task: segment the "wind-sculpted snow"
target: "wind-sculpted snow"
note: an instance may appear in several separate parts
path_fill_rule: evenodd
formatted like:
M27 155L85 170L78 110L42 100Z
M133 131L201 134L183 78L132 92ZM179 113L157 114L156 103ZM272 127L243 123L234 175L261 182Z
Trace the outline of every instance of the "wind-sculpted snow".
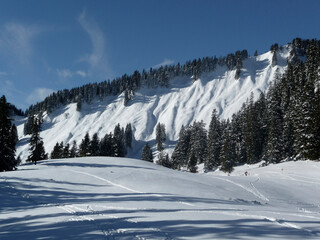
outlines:
M262 167L255 165L237 167L230 176L218 171L202 174L174 171L151 163L133 159L122 158L90 157L84 158L66 159L42 161L37 165L23 165L17 171L0 173L0 193L1 197L0 212L0 239L12 240L25 239L189 239L320 239L320 207L320 163L308 161L284 163ZM243 173L247 170L247 176Z
M91 105L83 104L81 112L76 112L76 104L71 104L61 108L44 117L43 130L41 134L47 152L51 152L55 144L62 141L71 145L74 140L79 144L81 140L87 132L91 135L98 132L100 139L107 133L111 132L118 123L124 128L128 122L132 124L135 140L134 145L128 156L140 158L142 148L148 140L154 144L155 136L155 126L159 123L165 124L168 139L166 151L171 152L178 137L182 125L186 126L194 122L203 120L208 128L213 108L217 110L221 118L231 118L232 114L238 111L242 105L250 96L251 91L257 99L261 92L265 92L268 88L269 84L274 78L276 70L284 71L289 53L289 49L285 47L277 53L278 65L272 67L271 60L273 54L269 52L257 57L250 57L243 62L240 78L235 80L235 70L229 71L226 66L217 66L214 72L202 74L199 79L193 82L190 78L182 77L172 79L169 88L159 88L153 89L143 88L136 92L134 97L124 106L124 95L106 97L103 101L96 100ZM17 155L21 155L24 161L28 155L28 136L23 136L23 121L17 122L20 141L17 150Z

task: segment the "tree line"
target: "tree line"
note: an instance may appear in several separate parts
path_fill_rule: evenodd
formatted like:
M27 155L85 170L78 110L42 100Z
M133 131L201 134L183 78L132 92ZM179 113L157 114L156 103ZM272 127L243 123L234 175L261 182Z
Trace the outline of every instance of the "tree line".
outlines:
M96 132L91 138L88 132L81 141L79 147L75 140L71 146L69 143L65 144L62 142L56 144L53 149L50 155L50 159L72 158L76 157L97 156L103 156L124 157L126 156L128 148L132 148L132 144L133 136L131 124L128 123L125 128L121 128L120 124L117 124L114 129L113 133L109 133L105 135L101 140Z
M150 68L149 71L143 70L141 72L137 70L131 75L124 74L123 76L110 80L97 83L91 83L69 90L65 89L54 93L45 98L45 100L30 106L26 111L26 115L34 115L46 111L50 113L55 109L61 106L71 103L77 103L77 110L81 110L82 103L90 103L95 99L103 100L106 96L113 96L124 93L124 105L127 105L134 95L135 92L142 87L154 88L161 87L170 87L170 80L179 76L189 76L196 80L202 73L214 71L217 65L226 65L231 70L236 69L236 79L239 78L244 59L248 58L248 53L246 49L229 54L225 57L208 57L195 59L192 61L188 61L183 65L178 64L167 66L162 66L156 69Z

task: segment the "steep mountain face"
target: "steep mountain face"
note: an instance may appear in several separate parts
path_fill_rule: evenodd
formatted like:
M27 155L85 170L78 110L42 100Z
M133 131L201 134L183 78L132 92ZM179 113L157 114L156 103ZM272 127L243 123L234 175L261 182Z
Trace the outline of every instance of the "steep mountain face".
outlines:
M276 53L277 60L275 65L273 59L274 54L270 52L254 57L250 57L244 60L239 79L235 78L236 70L230 70L225 66L218 65L213 72L204 73L195 81L189 77L178 77L171 79L169 88L149 88L145 87L138 90L130 101L124 106L125 93L115 96L109 96L101 100L96 99L90 104L83 103L81 111L77 111L77 104L73 103L56 109L51 113L44 112L41 136L44 142L46 151L50 153L57 142L71 143L75 140L78 144L87 132L92 136L96 132L101 139L107 133L111 132L118 123L124 128L127 123L131 123L135 140L132 149L128 151L128 156L140 158L142 147L149 141L153 147L155 138L155 128L158 123L165 124L167 135L165 150L170 153L173 149L178 137L181 126L186 126L195 121L204 121L208 127L213 109L217 109L220 117L226 119L231 117L233 113L237 112L252 92L257 99L259 94L266 91L270 83L274 78L277 71L281 73L285 70L290 53L290 46L286 46L279 49ZM16 119L20 142L17 148L17 157L19 154L24 161L28 155L28 143L29 135L23 136L23 126L26 119Z

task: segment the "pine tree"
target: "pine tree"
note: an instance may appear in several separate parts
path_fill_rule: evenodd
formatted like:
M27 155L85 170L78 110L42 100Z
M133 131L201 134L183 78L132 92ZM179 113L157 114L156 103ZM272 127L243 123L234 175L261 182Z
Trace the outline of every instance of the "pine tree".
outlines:
M83 138L79 147L79 156L82 157L89 156L90 154L90 142L91 142L90 138L89 133L86 133L85 138L84 136L84 140Z
M181 167L186 166L188 162L188 159L190 147L190 143L191 133L190 128L186 128L183 126L182 125L179 135L179 139L174 150L172 154L171 160L171 164L173 169L181 169Z
M125 132L125 146L131 148L132 148L132 140L133 136L131 124L130 123L126 125Z
M158 123L158 125L156 127L156 141L157 149L158 151L162 151L164 148L164 146L163 146L166 140L166 134L165 125L160 123Z
M126 153L127 153L125 145L124 130L124 129L120 127L120 124L117 124L114 130L114 135L113 133L114 141L114 152L116 157L125 157Z
M129 91L126 89L124 92L124 106L127 106L129 101L130 101Z
M142 151L142 154L141 159L146 161L153 162L153 156L152 151L148 143L147 142Z
M245 113L244 111L245 107L241 107L243 108L236 114L233 114L231 124L231 131L232 131L231 135L235 142L235 152L236 156L235 163L237 165L241 165L247 163L247 151L246 146L244 129L245 123ZM221 155L221 150L220 153Z
M78 149L76 141L73 141L72 148L71 146L70 153L70 158L74 158L78 156Z
M41 118L37 117L33 117L32 132L32 134L30 138L30 154L28 157L27 161L31 161L32 162L36 165L37 161L47 159L47 154L45 153L44 144L41 137L40 136L41 126L42 122Z
M205 169L207 170L211 170L215 167L219 166L220 162L220 156L222 136L221 128L220 123L218 116L217 110L215 108L212 113L211 120L209 127L208 138L208 154L207 158L205 162Z
M76 111L81 112L82 106L82 101L80 97L77 101L76 110Z
M63 147L63 143L61 144L60 144L57 142L52 151L50 155L50 158L53 159L58 159L62 158Z
M90 142L89 147L89 151L91 156L99 156L100 154L100 141L98 137L98 135L96 132L93 136L91 141Z
M303 130L302 138L303 150L303 157L308 159L315 160L319 159L320 155L319 151L320 141L319 113L320 113L319 93L316 87L319 82L320 48L319 43L317 44L315 40L312 40L307 50L307 59L305 63L305 67L306 77L305 84L303 89L301 114L304 118L304 122L302 126Z
M63 147L62 156L64 158L70 158L70 144L68 143Z
M190 148L190 153L194 153L196 157L199 164L204 162L207 158L207 132L205 128L205 124L203 121L197 122L195 121L192 126L191 129Z
M257 49L254 53L254 56L257 57L258 56L258 52Z
M168 168L171 168L171 164L168 154L163 151L159 151L161 152L158 155L158 159L157 164Z
M267 105L267 118L268 136L266 154L266 160L271 163L278 163L282 160L283 156L283 138L282 140L283 132L283 110L281 106L281 101L280 88L278 88L279 76L276 77L274 84L270 86L269 91L267 97L268 104Z
M114 148L115 144L114 143L114 139L112 133L108 134L107 134L101 139L100 146L100 155L103 156L115 156Z
M231 135L231 131L230 126L227 128L226 128L223 134L223 143L220 157L221 161L221 167L220 169L225 172L231 173L233 170L234 163L236 158L235 145L234 141L232 139Z
M18 163L15 158L16 133L16 128L12 125L11 120L9 114L9 106L4 95L0 99L0 171L7 171L14 170L15 168Z
M194 152L192 152L190 158L188 162L188 164L187 168L190 172L195 173L197 172L197 160L196 156Z

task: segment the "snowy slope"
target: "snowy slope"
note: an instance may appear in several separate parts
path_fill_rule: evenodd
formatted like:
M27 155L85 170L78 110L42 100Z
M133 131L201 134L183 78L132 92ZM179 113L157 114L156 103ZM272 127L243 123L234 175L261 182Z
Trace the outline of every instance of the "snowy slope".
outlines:
M155 141L155 126L160 122L165 124L167 132L167 151L172 151L182 125L188 125L195 121L203 120L208 126L210 121L212 109L216 108L222 118L229 118L237 111L250 95L252 91L256 98L267 89L270 82L274 79L276 68L283 72L286 66L289 55L289 47L285 47L277 53L278 65L272 67L271 62L273 53L268 52L257 57L250 57L244 61L240 79L235 80L235 71L229 71L226 67L218 66L214 72L204 74L195 82L188 78L184 77L172 79L170 88L140 89L126 107L123 103L123 94L115 97L111 96L102 101L97 101L89 105L83 104L81 113L76 111L76 104L71 104L61 108L44 117L43 131L41 135L44 141L47 152L51 152L57 142L71 143L75 139L78 144L87 132L92 136L96 131L101 139L107 133L111 132L118 123L125 128L126 123L131 123L136 141L133 149L128 156L139 158L142 148L146 141ZM16 152L25 160L28 155L27 136L23 136L23 121L17 121L18 130L21 141Z
M1 197L0 212L0 239L12 240L31 239L163 239L320 239L320 163L307 161L301 162L290 162L262 167L255 165L238 167L230 176L220 172L213 172L206 174L195 174L170 170L154 164L133 159L121 158L94 157L44 161L40 164L21 166L18 171L0 173L0 193ZM248 176L244 176L244 171L248 171Z

